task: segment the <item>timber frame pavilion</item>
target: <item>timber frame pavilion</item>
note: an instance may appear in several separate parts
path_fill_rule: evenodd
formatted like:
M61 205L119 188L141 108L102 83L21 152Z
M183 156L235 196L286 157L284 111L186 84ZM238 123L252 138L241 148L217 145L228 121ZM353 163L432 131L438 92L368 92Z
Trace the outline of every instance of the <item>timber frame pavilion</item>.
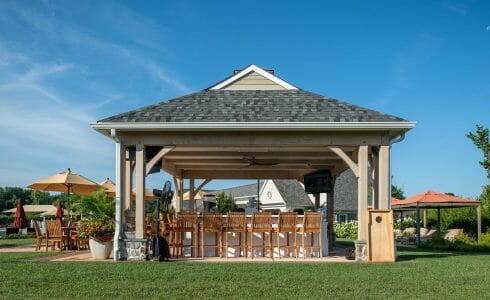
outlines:
M356 258L361 261L366 260L366 247L368 194L372 193L373 209L391 210L391 179L390 161L391 145L402 140L406 132L416 125L412 122L299 89L276 76L273 71L251 65L243 69L234 71L233 75L202 91L104 119L90 125L97 131L115 141L116 149L116 241L121 239L124 212L130 208L133 171L136 189L135 226L135 238L143 238L145 230L144 194L146 176L155 170L162 170L173 175L176 193L175 209L180 212L183 199L183 182L188 179L191 199L205 184L214 179L296 179L302 181L304 175L321 170L330 170L334 177L350 167L357 179L358 189L358 240L356 244ZM334 193L327 194L328 228L332 228ZM114 260L120 259L120 243L114 242ZM195 180L203 180L199 187L195 187Z

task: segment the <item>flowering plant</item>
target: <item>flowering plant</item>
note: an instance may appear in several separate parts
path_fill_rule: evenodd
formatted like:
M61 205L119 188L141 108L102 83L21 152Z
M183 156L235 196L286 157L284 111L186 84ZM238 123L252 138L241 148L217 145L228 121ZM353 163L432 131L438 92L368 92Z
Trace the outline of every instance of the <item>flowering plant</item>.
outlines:
M93 219L80 223L77 228L77 231L80 237L85 238L92 238L97 241L101 242L105 242L113 239L114 234L115 230L114 225L114 220L110 218L96 218L98 219Z

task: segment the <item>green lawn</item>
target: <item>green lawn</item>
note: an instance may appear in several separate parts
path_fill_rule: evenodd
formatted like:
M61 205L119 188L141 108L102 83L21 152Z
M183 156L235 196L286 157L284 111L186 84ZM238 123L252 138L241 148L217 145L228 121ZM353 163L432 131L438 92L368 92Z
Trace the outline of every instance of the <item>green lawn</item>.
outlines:
M35 244L36 239L34 238L29 238L27 239L0 239L0 248L5 247L11 247L19 245Z
M247 299L258 298L276 299L281 298L297 299L340 298L438 298L453 299L458 298L481 299L490 297L490 255L478 254L463 254L428 251L403 250L399 252L401 261L393 264L303 263L301 261L292 263L161 263L151 262L91 263L33 262L32 259L50 254L40 253L0 253L0 298L9 299L32 298L171 298L243 298Z

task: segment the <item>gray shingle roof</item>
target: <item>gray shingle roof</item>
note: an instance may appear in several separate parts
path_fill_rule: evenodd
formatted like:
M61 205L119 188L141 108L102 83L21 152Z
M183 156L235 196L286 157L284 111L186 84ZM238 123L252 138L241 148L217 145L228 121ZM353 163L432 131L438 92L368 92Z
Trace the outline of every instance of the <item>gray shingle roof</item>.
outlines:
M301 184L296 180L273 180L273 182L277 188L283 199L286 203L286 207L295 208L311 206L313 203L305 192L305 191Z
M225 189L221 190L215 191L216 194L222 192L223 192L227 195L231 195L234 199L244 197L248 197L248 196L252 197L256 197L257 193L257 184L247 184L249 185L244 185ZM260 183L260 188L261 188L264 182L262 180Z
M381 113L303 90L206 90L138 109L100 120L99 122L160 122L165 123L172 122L404 122L404 119Z
M338 176L335 182L334 191L334 198L335 196L334 205L334 211L357 211L357 179L352 171L353 170L348 169L342 173Z

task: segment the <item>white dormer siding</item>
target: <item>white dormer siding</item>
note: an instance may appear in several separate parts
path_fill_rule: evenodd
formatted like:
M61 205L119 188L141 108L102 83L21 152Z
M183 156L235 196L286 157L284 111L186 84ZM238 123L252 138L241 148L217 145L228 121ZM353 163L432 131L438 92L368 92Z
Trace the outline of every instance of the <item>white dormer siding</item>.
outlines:
M260 196L261 208L265 211L270 210L274 210L287 211L287 208L282 196L273 181L274 180L266 180L260 191Z
M284 87L265 77L255 72L252 72L222 88L224 90L285 90Z
M298 90L298 88L281 79L270 72L269 72L253 64L241 70L232 76L224 80L209 88L209 90Z

